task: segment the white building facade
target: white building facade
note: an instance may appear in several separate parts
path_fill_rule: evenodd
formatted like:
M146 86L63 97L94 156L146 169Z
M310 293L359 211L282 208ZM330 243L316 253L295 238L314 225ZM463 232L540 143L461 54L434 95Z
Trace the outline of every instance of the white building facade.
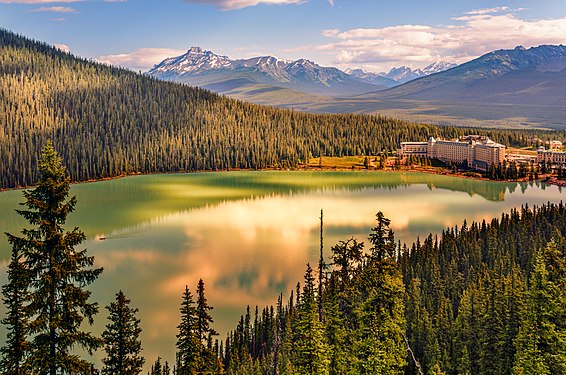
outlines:
M440 160L444 162L461 164L466 163L469 168L471 168L485 171L491 164L501 164L505 159L505 146L494 142L487 137L473 136L467 136L456 140L437 140L431 137L427 142L402 142L401 147L398 151L399 157L405 157L410 155L423 156Z
M551 150L547 150L543 147L539 147L537 151L537 161L540 163L545 162L549 162L553 164L566 164L566 152L557 151Z

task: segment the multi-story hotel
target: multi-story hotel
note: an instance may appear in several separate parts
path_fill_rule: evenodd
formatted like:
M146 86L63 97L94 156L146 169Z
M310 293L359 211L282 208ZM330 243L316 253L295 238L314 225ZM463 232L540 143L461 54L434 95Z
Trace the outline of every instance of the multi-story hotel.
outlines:
M505 146L494 142L488 138L481 136L471 135L455 140L447 140L430 138L427 142L402 142L397 154L401 157L412 155L438 159L445 162L454 163L466 163L469 168L486 171L491 164L501 164L505 159Z
M550 162L553 164L566 164L566 152L560 151L551 150L547 150L542 146L537 149L537 159L538 163L546 162Z

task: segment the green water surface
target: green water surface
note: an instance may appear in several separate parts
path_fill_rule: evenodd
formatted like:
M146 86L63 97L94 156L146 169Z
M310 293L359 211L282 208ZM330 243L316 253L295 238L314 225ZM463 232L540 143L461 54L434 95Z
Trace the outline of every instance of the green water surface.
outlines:
M377 211L381 210L390 219L397 238L408 244L431 233L439 233L446 227L473 221L489 220L524 204L535 205L563 200L559 187L535 183L502 183L415 173L375 172L230 172L137 176L102 182L73 185L70 193L78 198L77 210L68 217L68 227L79 226L89 238L83 245L105 270L92 287L94 299L104 306L110 303L120 288L140 310L144 353L150 365L158 355L171 363L174 359L175 334L179 319L178 309L182 292L186 284L194 291L199 278L204 278L209 303L214 307L215 327L224 339L227 331L232 329L248 304L262 306L275 303L280 292L287 295L302 277L307 262L317 265L320 209L324 209L325 253L339 240L354 237L365 242ZM26 224L14 211L23 200L21 191L0 192L0 232L18 233ZM4 285L10 249L5 236L0 236L0 282ZM101 308L93 330L101 333L106 323L106 310ZM5 337L5 329L0 327L0 339ZM2 305L0 312L3 317L5 310Z

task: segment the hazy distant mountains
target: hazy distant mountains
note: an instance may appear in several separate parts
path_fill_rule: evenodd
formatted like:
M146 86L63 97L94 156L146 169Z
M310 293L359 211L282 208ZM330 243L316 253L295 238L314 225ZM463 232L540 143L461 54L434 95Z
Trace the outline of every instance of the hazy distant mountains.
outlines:
M336 68L322 67L308 60L287 61L268 56L242 60L233 60L196 47L190 49L185 55L167 59L150 70L149 74L160 78L188 83L252 102L315 112L381 113L410 120L446 124L481 126L539 126L566 129L566 46L546 45L527 49L520 47L510 50L498 50L457 66L447 63L439 62L422 69L412 70L407 67L394 68L387 73L373 73L357 69L344 72Z
M186 54L176 57L169 58L152 68L147 74L163 79L176 81L206 88L221 93L228 93L246 86L252 86L256 89L267 91L269 87L289 89L312 94L334 96L352 96L379 90L389 87L361 80L347 74L336 68L328 67L323 67L309 60L303 59L294 61L284 60L271 56L265 56L246 59L232 60L225 56L221 56L197 47L191 47Z
M546 104L566 104L566 46L541 46L528 49L520 47L510 50L501 50L495 51L441 73L424 77L382 92L375 95L385 98L399 98L423 100L439 100L453 102L460 102Z
M334 67L323 67L307 59L301 59L294 61L280 59L272 56L266 56L234 60L197 47L192 47L184 55L168 58L152 68L147 74L163 79L176 81L207 88L213 91L228 94L244 93L259 94L278 92L282 95L292 93L287 90L317 95L340 97L348 97L390 88L413 79L450 68L456 65L441 62L414 71L407 67L395 68L388 73L372 73L357 69L344 72Z
M369 82L391 87L399 85L415 79L444 71L457 66L457 64L446 62L438 61L424 68L413 70L407 66L403 66L398 68L393 68L387 73L376 73L370 72L360 69L347 69L345 72L355 77Z
M498 50L443 72L423 77L393 88L361 96L349 103L331 106L325 110L336 111L340 106L368 112L375 111L398 115L408 119L443 123L477 125L511 125L515 126L532 125L566 128L566 46L557 46L545 45L527 49L520 47L510 50Z

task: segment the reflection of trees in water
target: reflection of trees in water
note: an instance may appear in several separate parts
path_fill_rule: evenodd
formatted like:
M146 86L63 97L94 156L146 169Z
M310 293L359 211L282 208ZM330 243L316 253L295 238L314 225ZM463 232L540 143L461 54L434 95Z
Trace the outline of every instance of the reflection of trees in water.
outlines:
M90 238L100 233L125 232L136 230L172 214L214 207L227 202L311 193L332 193L406 189L413 185L424 185L431 189L440 189L463 192L471 196L478 195L489 201L504 201L506 189L511 193L519 186L522 193L530 186L545 190L546 185L541 183L505 183L410 172L365 172L343 171L330 172L324 171L311 172L299 171L284 172L278 171L262 171L254 172L236 172L202 173L136 176L95 183L74 185L70 194L76 194L78 199L77 211L69 217L69 223L83 228ZM3 214L7 218L15 217L18 199L11 204L13 208L6 207ZM7 225L2 231L17 231L17 227L11 228L9 223L14 220L6 220ZM7 197L9 201L13 200L12 191L0 197ZM5 254L4 247L8 245L0 242L0 251Z
M503 201L507 189L511 193L520 185L523 193L529 184L513 182L505 183L422 173L390 172L380 173L371 172L367 173L361 172L291 172L295 178L299 173L310 183L293 185L283 178L279 181L262 180L253 176L244 175L218 179L211 181L211 186L221 186L246 189L259 189L273 192L286 193L314 192L357 191L369 189L379 189L394 190L400 188L406 188L411 185L426 184L431 190L436 188L467 193L471 196L479 195L490 201ZM335 182L338 177L344 182ZM263 173L281 173L279 172L259 172Z

